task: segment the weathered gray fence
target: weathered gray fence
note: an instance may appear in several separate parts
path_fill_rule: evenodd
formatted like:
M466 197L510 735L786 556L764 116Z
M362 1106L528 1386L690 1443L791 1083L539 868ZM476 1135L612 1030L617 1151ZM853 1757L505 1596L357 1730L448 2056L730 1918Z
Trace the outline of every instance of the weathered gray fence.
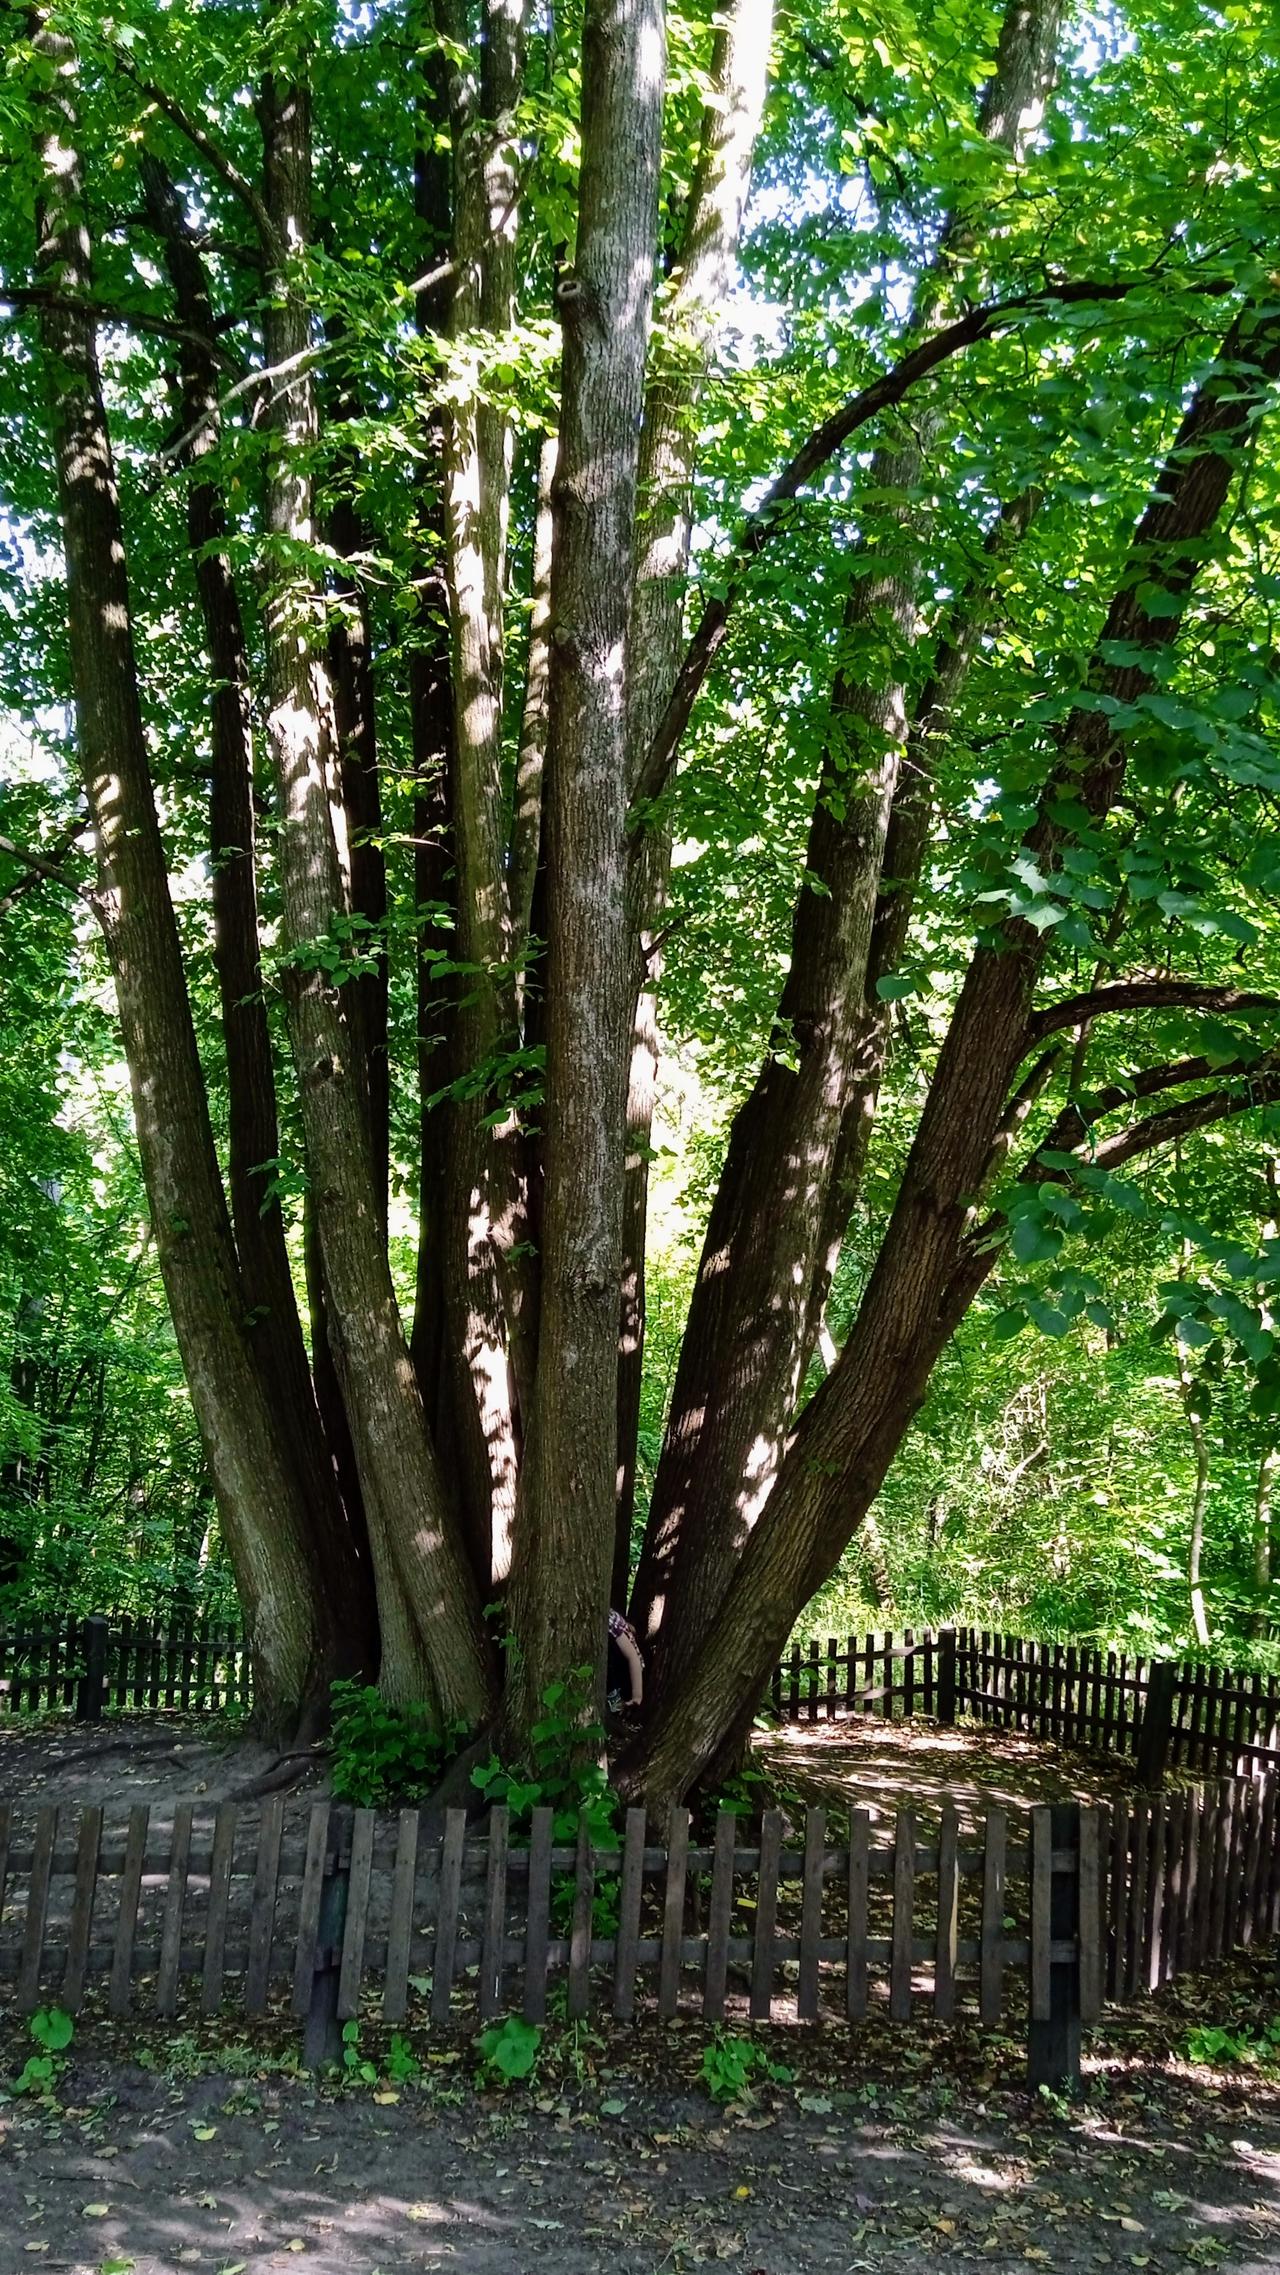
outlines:
M52 2000L74 2012L98 1985L112 2013L171 2015L191 1997L209 2014L231 1999L253 2014L284 1998L303 2016L327 1977L340 2020L375 1999L387 2021L481 2019L515 2007L537 2022L561 1989L567 2015L699 2012L708 2019L858 2019L876 2007L893 2023L970 2013L990 2028L1096 2018L1104 2005L1198 1969L1280 1929L1280 1851L1275 1774L1095 1809L988 1811L980 1831L966 1832L949 1802L930 1824L912 1807L878 1822L860 1809L835 1826L816 1808L793 1833L775 1810L751 1834L736 1814L720 1813L706 1843L692 1839L689 1812L676 1809L659 1844L632 1810L618 1849L555 1841L550 1811L536 1811L526 1838L514 1841L506 1811L494 1809L481 1836L450 1811L442 1839L424 1837L421 1812L379 1813L271 1800L258 1807L179 1808L164 1822L135 1807L125 1825L106 1825L101 1809L0 1810L0 1976L21 2013Z

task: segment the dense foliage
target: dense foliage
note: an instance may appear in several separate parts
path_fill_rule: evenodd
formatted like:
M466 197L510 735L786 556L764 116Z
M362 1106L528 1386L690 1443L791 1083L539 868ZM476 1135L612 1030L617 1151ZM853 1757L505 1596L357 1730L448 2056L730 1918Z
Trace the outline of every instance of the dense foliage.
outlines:
M1280 1356L1269 1305L1280 1270L1277 651L1277 21L1262 1L1141 0L1096 10L955 0L673 9L645 0L560 9L415 0L133 0L8 14L0 135L10 188L0 229L0 937L6 1003L0 1054L0 1582L12 1598L86 1607L239 1590L285 1722L316 1670L424 1707L424 1730L494 1719L526 1757L545 1697L598 1649L610 1587L647 1632L654 1676L633 1778L664 1794L726 1759L788 1625L964 1617L1047 1632L1265 1644L1271 1618ZM76 442L93 428L114 451L118 521L78 524ZM158 866L128 879L152 813ZM505 1704L489 1638L508 1632Z

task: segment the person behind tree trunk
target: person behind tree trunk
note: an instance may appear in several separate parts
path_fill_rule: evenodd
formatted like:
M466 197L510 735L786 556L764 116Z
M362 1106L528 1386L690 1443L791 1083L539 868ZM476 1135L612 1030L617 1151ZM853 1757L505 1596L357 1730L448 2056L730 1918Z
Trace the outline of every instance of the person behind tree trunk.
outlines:
M644 1665L635 1630L620 1612L611 1608L608 1621L607 1694L610 1709L615 1712L624 1707L638 1709L642 1703Z

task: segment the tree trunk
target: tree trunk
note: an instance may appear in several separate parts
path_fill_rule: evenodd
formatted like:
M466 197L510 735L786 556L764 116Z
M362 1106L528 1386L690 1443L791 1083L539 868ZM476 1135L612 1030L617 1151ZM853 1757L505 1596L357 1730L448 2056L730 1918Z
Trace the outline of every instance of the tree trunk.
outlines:
M37 39L57 74L41 156L44 208L39 221L38 272L54 297L40 319L67 565L70 642L79 759L93 821L98 865L97 905L115 984L139 1147L159 1261L250 1637L260 1715L276 1729L293 1724L325 1674L315 1624L315 1572L307 1548L307 1515L281 1447L244 1324L247 1308L216 1158L152 787L139 698L121 520L90 319L69 303L89 298L89 251L74 105L76 59L70 43L42 22Z
M220 489L206 469L220 441L217 369L200 340L214 338L214 314L203 266L174 183L158 160L142 160L147 217L161 240L179 319L188 330L180 354L182 432L190 435L193 472L187 491L187 524L212 682L210 725L210 846L214 950L228 1078L228 1162L232 1216L254 1350L260 1354L280 1440L296 1468L299 1491L308 1510L332 1642L328 1651L335 1673L377 1664L371 1569L359 1557L337 1484L335 1456L326 1440L301 1327L280 1202L273 1191L280 1145L272 1051L260 965L248 663L239 599L226 548L228 525Z
M922 476L927 445L909 431L875 452L870 480L875 494L900 498L869 550L876 565L852 578L845 610L831 721L773 1046L752 1093L736 1115L691 1303L635 1593L635 1613L649 1639L655 1691L681 1679L720 1605L739 1551L774 1487L851 1202L853 1181L865 1163L875 1101L872 1075L883 1013L868 978L875 916L907 737L906 667L917 637L921 516L907 501ZM1042 95L1053 70L1061 0L1012 0L979 123L990 139L1015 149L1033 99ZM962 215L948 219L918 296L917 326L934 314L967 231Z
M629 954L626 897L627 754L625 700L640 428L656 248L666 26L662 0L588 0L583 31L582 153L576 262L557 287L563 331L563 382L552 584L552 650L546 779L547 1043L541 1317L534 1398L522 1475L512 1575L508 1726L518 1743L538 1717L543 1688L583 1667L601 1684L616 1508L616 1402Z
M627 712L629 785L634 792L678 669L683 641L700 399L714 341L733 282L766 86L773 23L773 0L736 0L715 38L699 156L676 273L670 281L665 331L647 387L639 476L639 532L632 617ZM619 1328L618 1409L618 1485L612 1600L625 1605L629 1589L646 1324L646 1255L649 1179L660 1048L658 1001L662 973L661 916L667 893L671 839L665 821L643 835L629 881L635 969L624 1182L622 1307Z
M263 333L267 366L286 375L273 387L268 468L268 529L273 567L265 608L269 741L278 788L286 994L334 1356L352 1434L373 1551L382 1642L381 1684L389 1697L421 1696L424 1665L441 1717L476 1725L488 1710L489 1688L479 1597L430 1439L398 1312L374 1190L358 1056L325 955L343 896L329 800L330 760L321 596L305 558L313 543L312 462L316 437L315 389L308 361L311 325L301 264L310 241L310 119L305 86L269 75L258 103L265 158L265 203L276 245Z
M347 982L351 1025L362 1050L373 1183L384 1236L387 1218L390 1138L390 1070L388 1054L389 965L387 881L379 771L372 623L366 591L355 572L343 571L336 578L338 605L330 628L329 653L339 784L345 825L350 913L355 921L354 948L374 966ZM330 510L330 536L335 552L349 564L363 548L367 537L350 494L343 489ZM349 381L339 385L338 420L354 417L357 408ZM351 478L355 468L344 458L338 472Z

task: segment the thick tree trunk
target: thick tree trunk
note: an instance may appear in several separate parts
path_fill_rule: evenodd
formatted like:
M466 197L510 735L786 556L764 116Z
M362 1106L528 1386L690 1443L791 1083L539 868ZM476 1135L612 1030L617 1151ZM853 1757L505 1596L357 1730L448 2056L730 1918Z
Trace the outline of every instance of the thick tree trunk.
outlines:
M602 1678L616 1501L616 1398L629 964L626 889L627 742L625 709L639 442L655 260L665 65L663 0L588 0L583 31L582 154L576 260L558 287L564 346L561 435L556 478L549 733L546 765L547 1045L541 1311L537 1367L512 1570L508 1726L517 1743L538 1717L543 1688L585 1666Z
M352 1433L373 1550L383 1648L381 1682L389 1697L420 1694L424 1664L440 1715L475 1725L486 1713L490 1691L478 1594L430 1438L398 1311L374 1191L357 1052L323 953L343 897L329 801L330 760L321 594L305 563L313 539L312 462L316 437L315 390L308 362L311 328L302 263L310 238L310 120L306 87L269 75L258 103L265 158L265 203L276 245L263 333L267 365L284 376L273 386L268 474L268 526L274 570L265 606L269 740L280 801L280 867L288 1008L334 1356ZM412 1639L400 1613L412 1611Z
M1024 923L1009 922L996 945L976 948L949 1027L881 1249L840 1360L805 1411L787 1447L776 1486L741 1556L716 1618L681 1683L662 1696L640 1778L651 1799L670 1797L742 1736L792 1624L809 1595L828 1577L875 1495L927 1387L932 1366L995 1259L992 1241L966 1242L1004 1126L1014 1074L1030 1043L1029 1012L1044 942ZM1123 781L1125 749L1110 716L1150 688L1163 650L1176 637L1199 562L1226 501L1246 438L1280 364L1280 316L1245 313L1232 325L1215 364L1192 400L1138 527L1088 674L1090 697L1068 720L1027 849L1044 875L1056 866L1066 837L1051 815L1065 785L1095 825L1108 814ZM1138 595L1155 586L1162 615L1149 616Z
M97 904L115 984L139 1147L159 1261L251 1639L260 1711L275 1728L293 1725L325 1672L315 1624L315 1572L307 1548L307 1515L282 1447L245 1328L246 1302L215 1154L153 792L139 699L121 519L90 320L67 304L90 296L89 251L74 109L75 57L69 42L43 25L37 36L57 75L42 156L44 208L39 229L39 273L57 301L40 313L67 564L70 641L79 757L94 827L98 864Z
M482 392L483 358L514 322L518 191L515 161L515 114L523 83L528 0L485 0L478 74L464 67L465 27L449 0L439 0L436 19L449 45L448 104L453 146L453 279L446 320L456 363L474 360L477 381L449 393L441 423L445 556L451 653L451 836L455 874L453 955L464 969L450 1009L452 1078L459 1086L439 1110L443 1185L432 1216L439 1245L450 1430L471 1552L483 1592L508 1567L520 1442L502 1266L516 1210L512 1130L493 1124L492 1067L511 1042L512 923L506 866L508 801L504 765L504 603L512 439L509 419Z
M354 945L374 966L347 983L351 1025L362 1049L373 1182L384 1234L387 1216L390 1143L389 983L388 898L379 766L372 624L367 594L356 573L343 573L336 578L338 608L330 628L329 649L339 786L345 825L350 913L358 924ZM344 491L334 502L329 516L332 546L345 562L354 561L367 539L352 497ZM356 407L349 385L343 383L339 394L338 419L354 416Z
M192 475L187 492L187 526L210 666L210 848L214 949L228 1081L228 1163L232 1217L254 1348L260 1356L280 1438L296 1469L300 1494L310 1516L335 1672L348 1673L377 1662L371 1570L356 1552L362 1521L357 1497L355 1537L337 1487L337 1457L326 1440L302 1331L280 1204L271 1189L280 1145L272 1049L260 965L248 663L238 594L226 548L228 525L220 489L205 469L219 442L218 377L213 358L198 342L214 338L214 314L203 266L174 183L157 159L143 157L147 217L161 240L179 319L188 330L181 349L181 430L191 436Z

